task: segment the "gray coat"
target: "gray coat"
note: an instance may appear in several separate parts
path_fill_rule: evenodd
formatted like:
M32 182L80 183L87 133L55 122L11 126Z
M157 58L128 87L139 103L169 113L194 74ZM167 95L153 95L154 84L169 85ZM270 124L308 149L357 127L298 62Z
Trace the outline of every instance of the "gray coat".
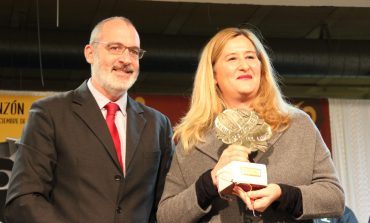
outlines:
M199 176L206 171L214 167L222 152L226 146L211 133L207 135L205 143L196 145L195 149L188 154L184 154L182 144L178 145L171 167L166 179L165 188L159 206L156 219L161 223L179 222L183 223L192 222L292 222L326 216L340 216L344 209L344 194L339 182L329 151L315 125L307 114L297 108L293 113L291 125L285 132L274 135L269 142L271 146L266 153L259 152L254 160L258 163L267 164L268 183L281 183L299 187L302 193L303 205L303 214L298 219L294 219L285 212L277 211L269 207L259 219L253 218L250 211L246 211L245 204L238 198L228 201L218 198L213 200L212 204L205 210L199 207L196 196L195 183Z

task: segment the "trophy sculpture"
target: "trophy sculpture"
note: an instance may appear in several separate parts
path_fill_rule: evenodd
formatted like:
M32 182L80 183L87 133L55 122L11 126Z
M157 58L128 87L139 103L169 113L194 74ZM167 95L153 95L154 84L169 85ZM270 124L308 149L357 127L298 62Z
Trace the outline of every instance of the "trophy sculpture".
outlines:
M215 120L215 129L217 138L226 144L235 144L244 146L251 149L251 152L260 150L260 151L265 152L268 148L267 141L271 138L272 134L271 128L263 119L259 118L256 112L243 109L227 109L220 113ZM267 175L266 166L262 164L236 161L232 161L217 172L218 188L220 195L227 197L232 194L233 186L236 184L245 191L260 189L267 186Z

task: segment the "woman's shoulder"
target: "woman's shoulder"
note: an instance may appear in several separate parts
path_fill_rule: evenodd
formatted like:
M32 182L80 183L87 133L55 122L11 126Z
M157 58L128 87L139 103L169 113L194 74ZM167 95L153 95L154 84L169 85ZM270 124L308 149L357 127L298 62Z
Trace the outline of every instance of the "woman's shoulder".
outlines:
M308 124L312 124L312 120L310 116L307 113L300 109L296 107L292 107L290 110L290 114L292 122L295 123L303 124L304 123Z
M295 108L290 109L290 113L289 113L291 118L289 127L287 130L287 131L292 132L296 132L296 134L300 133L301 132L305 134L308 134L310 131L312 134L316 131L313 130L316 128L316 125L308 114L302 110L298 108L294 107Z

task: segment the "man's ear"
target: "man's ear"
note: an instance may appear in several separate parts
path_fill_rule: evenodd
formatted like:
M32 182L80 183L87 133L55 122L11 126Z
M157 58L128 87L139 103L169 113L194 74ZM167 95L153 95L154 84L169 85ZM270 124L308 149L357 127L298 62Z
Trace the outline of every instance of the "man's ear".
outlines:
M90 64L92 64L94 60L94 49L92 45L91 44L87 44L84 49L84 53L86 61Z

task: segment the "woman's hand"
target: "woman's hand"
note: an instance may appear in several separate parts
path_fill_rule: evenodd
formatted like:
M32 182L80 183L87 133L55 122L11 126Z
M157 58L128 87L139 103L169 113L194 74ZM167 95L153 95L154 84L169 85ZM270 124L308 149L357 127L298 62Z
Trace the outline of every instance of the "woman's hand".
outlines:
M236 185L233 190L234 195L236 195L240 197L246 204L248 209L250 210L254 210L259 212L263 212L276 200L280 197L282 192L280 186L276 184L268 184L267 187L259 190L251 191L247 192L245 191L240 187Z
M217 163L211 172L212 179L215 186L217 186L217 178L216 174L218 170L222 168L228 164L232 161L236 161L249 162L249 161L248 157L251 151L249 148L239 145L230 145L225 149L221 155L221 156Z

